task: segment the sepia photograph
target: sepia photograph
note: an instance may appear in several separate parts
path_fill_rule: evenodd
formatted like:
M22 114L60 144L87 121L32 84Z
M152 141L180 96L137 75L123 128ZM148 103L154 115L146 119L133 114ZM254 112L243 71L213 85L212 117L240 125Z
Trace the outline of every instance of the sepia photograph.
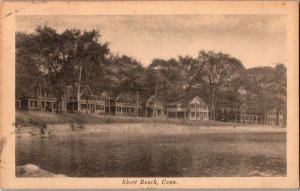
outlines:
M193 16L16 16L16 177L37 177L61 175L75 177L211 177L246 176L286 176L286 75L285 56L286 34L283 15L201 15Z
M137 186L141 188L180 188L181 178L255 178L288 178L288 157L289 127L298 129L296 123L291 124L291 114L288 94L288 70L292 66L289 50L290 33L287 29L288 14L280 13L264 14L260 12L231 14L212 14L205 12L201 14L104 14L50 14L45 11L40 14L15 14L13 27L14 83L10 99L14 99L14 112L13 133L9 133L14 137L12 158L14 178L21 181L44 178L48 181L89 178L118 178L117 184L123 186ZM5 139L1 139L1 149L6 144Z

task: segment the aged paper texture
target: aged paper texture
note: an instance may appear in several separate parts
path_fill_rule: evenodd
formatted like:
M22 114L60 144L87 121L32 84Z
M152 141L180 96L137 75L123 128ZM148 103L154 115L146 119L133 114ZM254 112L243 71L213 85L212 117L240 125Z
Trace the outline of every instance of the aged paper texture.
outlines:
M297 188L299 184L299 120L298 5L296 1L80 1L5 1L0 3L0 47L0 84L1 150L0 186L5 189L208 189L230 189Z

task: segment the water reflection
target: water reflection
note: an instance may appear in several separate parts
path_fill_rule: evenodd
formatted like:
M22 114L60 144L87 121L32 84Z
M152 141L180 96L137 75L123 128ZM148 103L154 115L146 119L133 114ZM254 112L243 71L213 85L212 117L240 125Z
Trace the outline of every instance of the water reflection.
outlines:
M275 175L284 176L286 172L285 144L286 138L284 133L276 133L270 135L258 134L237 134L229 134L227 138L220 134L198 134L184 135L128 136L120 137L116 136L78 137L49 138L45 139L37 138L20 138L16 139L16 165L34 164L48 171L75 177L170 177L231 176L250 176L253 171L263 172L268 171Z

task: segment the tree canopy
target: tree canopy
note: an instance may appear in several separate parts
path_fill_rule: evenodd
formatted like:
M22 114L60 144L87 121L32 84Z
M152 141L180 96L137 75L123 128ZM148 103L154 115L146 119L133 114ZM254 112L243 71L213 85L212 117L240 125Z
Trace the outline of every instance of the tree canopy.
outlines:
M60 33L48 26L39 26L33 34L16 32L16 96L29 95L33 88L43 85L51 88L60 102L64 87L78 85L78 77L81 69L81 85L88 85L97 95L104 91L115 92L138 92L142 95L140 99L144 103L152 94L166 104L179 99L186 99L197 94L208 104L210 111L210 119L215 119L216 111L222 104L237 105L247 102L260 107L267 101L267 108L275 107L280 112L285 112L286 104L286 67L282 64L278 64L274 67L257 67L246 69L240 60L222 52L218 52L201 50L196 58L188 55L180 55L176 58L171 58L167 60L155 58L147 68L134 58L126 55L118 55L111 52L109 48L109 43L100 43L101 33L95 30L87 31L81 31L77 29L68 29Z

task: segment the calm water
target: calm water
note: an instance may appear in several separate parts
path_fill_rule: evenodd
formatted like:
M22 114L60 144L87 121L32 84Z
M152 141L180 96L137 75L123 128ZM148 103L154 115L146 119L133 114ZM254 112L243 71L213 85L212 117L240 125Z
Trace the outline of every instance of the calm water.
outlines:
M219 177L234 176L286 176L286 133L251 133L225 133L174 135L143 135L113 136L105 135L94 137L89 137L34 138L16 138L16 165L34 164L48 171L75 177L194 177L215 176Z

